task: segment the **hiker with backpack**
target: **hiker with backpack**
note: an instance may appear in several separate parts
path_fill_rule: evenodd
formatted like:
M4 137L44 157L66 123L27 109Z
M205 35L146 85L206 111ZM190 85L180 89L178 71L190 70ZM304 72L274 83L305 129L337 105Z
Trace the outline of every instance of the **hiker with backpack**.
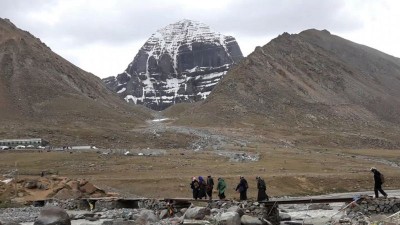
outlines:
M242 176L240 176L240 181L235 190L240 193L240 200L247 200L247 189L249 188L248 185L247 180Z
M256 177L257 183L258 194L257 197L257 201L265 201L263 200L269 201L269 198L267 194L266 193L266 185L265 180L258 176Z
M375 197L378 198L379 196L378 190L386 199L387 195L382 188L382 184L384 183L384 178L383 174L382 174L374 167L373 166L370 170L374 175L374 187Z
M196 177L192 177L192 181L190 185L192 189L193 196L193 200L194 198L196 201L199 196L199 190L200 186L198 181L197 181Z

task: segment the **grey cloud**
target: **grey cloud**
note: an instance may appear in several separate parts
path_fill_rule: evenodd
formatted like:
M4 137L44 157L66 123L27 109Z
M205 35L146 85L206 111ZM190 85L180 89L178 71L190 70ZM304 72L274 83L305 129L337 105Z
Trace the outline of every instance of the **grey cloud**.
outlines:
M216 30L223 32L231 32L242 35L250 36L254 35L258 36L262 36L286 32L296 32L311 28L324 29L328 29L338 31L344 31L357 29L363 26L362 21L358 18L353 16L351 11L346 11L344 0L283 0L279 1L269 0L249 0L245 1L237 0L232 2L226 9L212 17L205 17L206 23L211 23Z
M0 15L11 15L17 26L21 23L23 29L27 29L39 37L44 37L48 40L58 40L67 46L83 45L95 42L102 42L107 44L120 45L124 43L147 38L158 29L184 18L197 20L204 22L222 33L226 32L244 36L261 36L274 35L285 32L296 32L310 28L325 29L339 31L355 29L362 26L362 22L345 10L345 0L282 0L278 1L270 0L234 0L223 9L212 9L208 10L200 9L187 10L175 2L158 0L136 1L122 0L118 1L109 9L96 10L95 4L101 4L101 1L76 1L81 5L64 12L61 19L52 26L33 20L29 20L27 16L31 12L38 11L49 12L62 2L41 0L35 1L9 0L2 0Z

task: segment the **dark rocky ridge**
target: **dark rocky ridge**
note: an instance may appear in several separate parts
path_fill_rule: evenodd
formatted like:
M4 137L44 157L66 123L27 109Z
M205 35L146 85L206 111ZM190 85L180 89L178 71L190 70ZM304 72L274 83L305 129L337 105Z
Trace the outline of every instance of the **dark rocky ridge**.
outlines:
M201 23L188 20L183 20L159 30L148 39L125 71L116 77L111 77L103 79L108 88L118 93L120 97L131 103L142 104L150 108L157 110L162 110L176 103L185 102L192 102L205 99L214 87L230 68L233 64L243 58L240 48L234 38L230 36L225 36L211 31L209 27Z

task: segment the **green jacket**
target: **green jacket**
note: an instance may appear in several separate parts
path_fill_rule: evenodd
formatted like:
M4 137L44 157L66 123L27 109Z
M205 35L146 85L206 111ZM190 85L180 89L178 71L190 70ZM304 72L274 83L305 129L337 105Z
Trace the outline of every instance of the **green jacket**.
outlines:
M225 181L221 178L222 179L219 179L217 187L217 189L219 193L220 194L224 193L226 189L226 185Z

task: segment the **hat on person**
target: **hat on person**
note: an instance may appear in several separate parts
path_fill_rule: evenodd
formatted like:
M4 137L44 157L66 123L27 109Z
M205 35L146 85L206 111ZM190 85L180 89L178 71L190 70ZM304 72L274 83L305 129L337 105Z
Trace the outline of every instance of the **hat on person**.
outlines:
M376 168L375 167L371 167L370 171L376 170Z

